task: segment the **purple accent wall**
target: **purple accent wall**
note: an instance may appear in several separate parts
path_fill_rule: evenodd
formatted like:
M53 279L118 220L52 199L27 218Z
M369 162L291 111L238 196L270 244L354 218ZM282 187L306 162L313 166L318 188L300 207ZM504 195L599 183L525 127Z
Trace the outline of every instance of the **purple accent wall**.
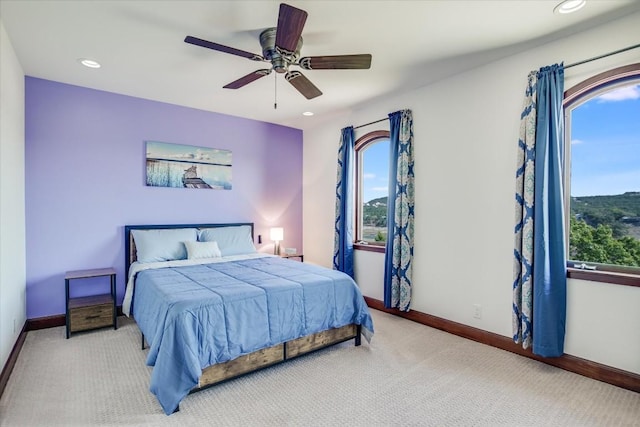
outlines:
M268 252L274 250L269 238L269 226L285 227L284 246L302 249L302 131L282 126L44 80L26 76L26 168L26 229L27 317L31 319L64 313L64 273L68 270L114 267L117 271L118 304L124 295L124 224L157 224L247 222L255 222L255 243L259 250ZM232 150L232 190L214 190L147 187L145 183L145 142L149 140ZM94 292L99 287L108 290L108 281L99 278L74 283L74 296ZM262 235L263 245L256 244L258 233Z

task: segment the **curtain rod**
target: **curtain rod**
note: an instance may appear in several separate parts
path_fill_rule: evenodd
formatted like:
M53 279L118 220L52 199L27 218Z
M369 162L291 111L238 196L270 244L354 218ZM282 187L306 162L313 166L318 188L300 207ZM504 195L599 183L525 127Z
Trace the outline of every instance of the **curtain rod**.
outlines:
M586 63L603 58L610 56L630 50L640 47L640 43L635 45L624 48L611 52L598 56L594 57L581 61L564 66L564 69L570 68L574 66L580 65Z
M387 120L388 120L388 116L387 118L380 119L372 122L356 126L354 126L354 129L356 129L371 125L377 123Z
M590 62L620 53L640 47L640 44L637 44L601 55L594 57L581 61L564 66L564 69L570 68L579 65ZM353 127L356 129L364 127L384 121L390 119L387 117L381 119L364 124Z

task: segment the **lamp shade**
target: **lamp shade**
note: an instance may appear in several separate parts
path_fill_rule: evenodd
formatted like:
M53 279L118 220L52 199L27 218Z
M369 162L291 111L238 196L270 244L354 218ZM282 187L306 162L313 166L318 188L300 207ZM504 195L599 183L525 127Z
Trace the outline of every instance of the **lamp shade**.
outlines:
M283 241L284 231L282 227L274 227L270 229L270 237L272 241Z

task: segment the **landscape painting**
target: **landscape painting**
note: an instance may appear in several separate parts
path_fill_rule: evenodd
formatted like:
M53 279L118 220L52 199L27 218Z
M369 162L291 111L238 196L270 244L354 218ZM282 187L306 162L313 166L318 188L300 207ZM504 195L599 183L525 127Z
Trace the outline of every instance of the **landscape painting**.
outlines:
M185 188L210 189L219 189L230 190L232 186L232 152L227 150L151 141L146 141L146 186Z

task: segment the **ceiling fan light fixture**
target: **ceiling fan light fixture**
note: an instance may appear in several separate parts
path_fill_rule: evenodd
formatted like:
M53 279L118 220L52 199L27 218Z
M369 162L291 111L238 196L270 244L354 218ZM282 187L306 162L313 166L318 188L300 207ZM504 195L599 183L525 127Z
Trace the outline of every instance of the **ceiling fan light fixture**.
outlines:
M79 58L78 61L81 64L89 68L93 68L96 69L101 67L100 63L94 60L87 58Z
M275 72L280 73L285 73L288 71L288 67L289 65L283 57L279 56L277 58L275 57L271 59L272 66Z
M586 0L564 0L555 7L554 10L555 13L566 14L572 13L577 11L584 7L586 3Z

